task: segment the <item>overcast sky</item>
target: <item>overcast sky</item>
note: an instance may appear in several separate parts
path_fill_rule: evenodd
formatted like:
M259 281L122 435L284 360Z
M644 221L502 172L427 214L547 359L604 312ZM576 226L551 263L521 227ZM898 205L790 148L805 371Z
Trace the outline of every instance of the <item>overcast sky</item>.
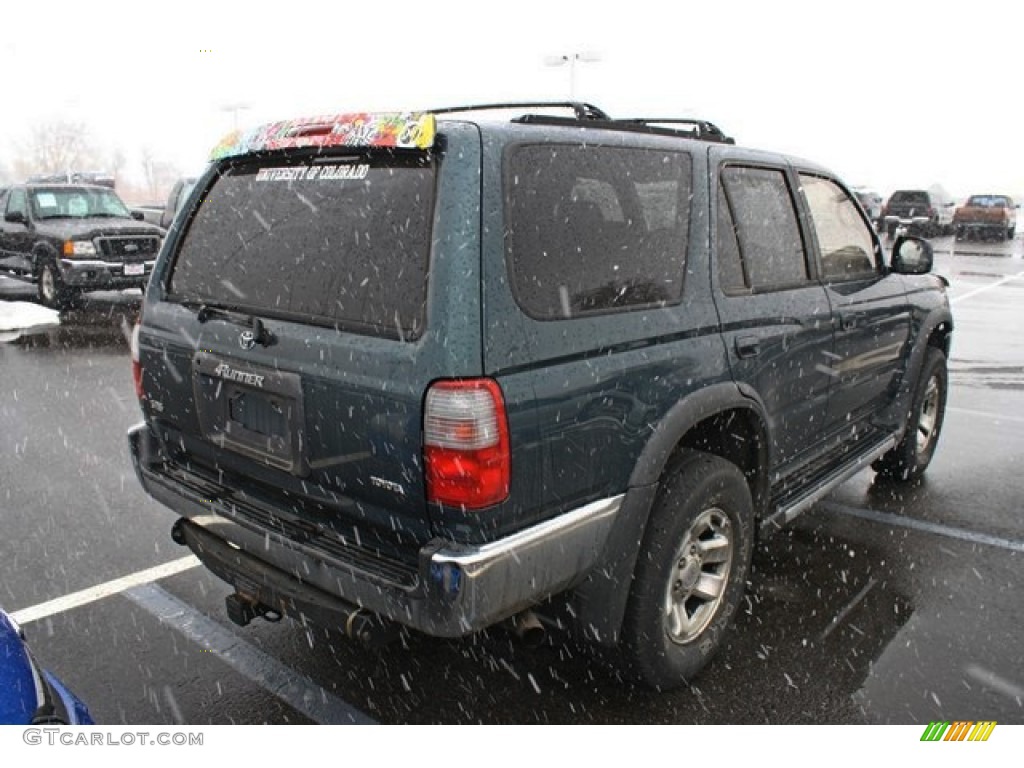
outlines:
M18 2L5 5L0 53L6 66L0 138L0 166L9 169L32 124L60 118L87 123L95 144L124 151L128 172L136 172L143 147L186 170L201 169L209 149L230 127L310 114L383 109L415 109L448 104L569 97L570 71L543 63L550 55L596 52L602 60L576 64L576 97L596 104L614 116L696 116L713 121L744 144L803 156L833 168L850 184L873 187L884 194L896 188L940 184L959 197L974 192L1023 193L1021 99L1024 4L1000 0L985 3L922 1L798 2L794 0L573 2L353 0L227 3L180 0L134 2L52 0L47 3Z

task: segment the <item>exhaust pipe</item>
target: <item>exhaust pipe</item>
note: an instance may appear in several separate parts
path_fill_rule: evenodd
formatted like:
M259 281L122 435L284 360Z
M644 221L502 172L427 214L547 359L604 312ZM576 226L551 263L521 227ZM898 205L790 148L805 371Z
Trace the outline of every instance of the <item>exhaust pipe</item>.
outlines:
M344 630L347 637L358 642L365 648L375 648L383 646L398 638L400 631L400 627L397 623L383 619L376 615L357 608L350 613L344 625Z
M525 646L532 648L537 648L543 643L546 637L546 630L537 615L532 610L528 609L510 618L512 632Z

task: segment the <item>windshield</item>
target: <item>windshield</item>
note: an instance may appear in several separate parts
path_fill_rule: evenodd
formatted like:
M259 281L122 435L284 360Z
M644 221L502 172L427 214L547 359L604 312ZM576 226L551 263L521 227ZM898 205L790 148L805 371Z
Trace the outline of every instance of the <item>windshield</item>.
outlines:
M423 329L433 192L433 167L424 155L407 158L338 158L315 162L236 166L228 169L208 191L189 228L170 277L170 290L180 300L243 309L266 315L293 317L389 337L417 338Z
M131 218L128 209L115 192L110 190L78 187L55 187L30 191L30 199L34 217L38 219L67 218L108 217Z

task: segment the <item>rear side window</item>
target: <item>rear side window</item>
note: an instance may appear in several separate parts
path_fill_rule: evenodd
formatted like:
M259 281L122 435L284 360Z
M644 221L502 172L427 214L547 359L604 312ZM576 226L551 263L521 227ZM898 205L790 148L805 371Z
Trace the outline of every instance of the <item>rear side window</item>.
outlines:
M521 307L532 317L547 320L669 304L680 301L688 232L691 185L691 161L688 154L641 149L567 145L524 145L513 149L506 163L506 247L514 294Z
M311 322L366 334L405 339L418 338L423 332L435 169L424 155L388 157L337 158L230 166L206 193L187 230L170 277L169 289L174 298Z
M769 168L726 166L721 173L721 186L725 196L720 196L718 224L720 241L735 249L731 255L739 257L744 289L749 290L768 290L790 286L809 281L806 256L798 225L792 196L783 171ZM738 272L722 258L727 254L719 254L720 274L727 289L737 290ZM723 197L728 210L722 208Z

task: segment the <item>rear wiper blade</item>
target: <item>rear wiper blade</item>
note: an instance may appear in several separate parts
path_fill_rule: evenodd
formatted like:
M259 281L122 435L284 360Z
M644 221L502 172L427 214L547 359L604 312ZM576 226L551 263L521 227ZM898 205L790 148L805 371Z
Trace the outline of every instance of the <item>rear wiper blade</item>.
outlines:
M199 304L197 311L197 319L199 323L204 323L213 318L223 319L252 329L252 343L268 347L276 343L276 337L267 329L262 320L254 315L250 315L206 304Z

